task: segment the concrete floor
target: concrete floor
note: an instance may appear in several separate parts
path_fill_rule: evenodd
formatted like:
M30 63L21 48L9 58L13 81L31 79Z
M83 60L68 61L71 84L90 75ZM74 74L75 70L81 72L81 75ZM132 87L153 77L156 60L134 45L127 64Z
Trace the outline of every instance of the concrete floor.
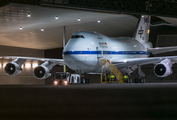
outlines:
M63 119L82 120L86 120L90 119L95 120L108 120L129 119L140 120L159 119L163 120L176 119L177 117L177 83L160 83L156 84L93 84L61 86L0 86L0 120L7 120L11 119L16 120L48 120L46 119L54 120Z

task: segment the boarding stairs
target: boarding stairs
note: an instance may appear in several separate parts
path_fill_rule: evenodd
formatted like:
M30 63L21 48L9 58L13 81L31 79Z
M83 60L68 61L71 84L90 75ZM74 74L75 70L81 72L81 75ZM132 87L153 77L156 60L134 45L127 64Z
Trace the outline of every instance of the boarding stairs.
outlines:
M103 70L104 72L103 68L105 68L105 82L101 82L103 83L108 83L106 80L106 67L108 67L118 80L119 83L124 83L124 77L122 73L120 71L114 64L109 61L111 60L104 60L106 59L102 60L102 76L103 74ZM113 83L118 81L113 81L109 80L109 83ZM101 76L101 81L102 81L103 76L102 78Z

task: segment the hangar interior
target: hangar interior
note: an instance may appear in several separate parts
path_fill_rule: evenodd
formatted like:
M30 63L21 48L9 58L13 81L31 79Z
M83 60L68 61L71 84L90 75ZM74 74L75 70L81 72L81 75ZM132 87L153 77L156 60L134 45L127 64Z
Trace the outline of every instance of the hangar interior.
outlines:
M50 3L51 1L40 0L36 0L28 2L21 0L11 0L2 2L0 9L0 28L0 56L18 56L48 58L62 58L63 42L63 26L66 26L66 43L73 33L80 30L93 31L103 34L109 37L114 37L127 36L132 37L135 31L137 23L141 13L136 13L132 10L129 14L125 12L120 13L115 11L107 10L100 8L102 10L94 10L92 7L86 6L80 3L84 8L80 7L78 2L78 5L72 6L73 2L69 1L70 3L68 7L68 0L60 0L52 1L56 3ZM163 13L167 9L171 9L165 7L159 16L155 13L151 13L152 15L151 25L150 40L153 44L154 47L165 46L173 46L177 45L176 43L170 44L173 42L166 42L169 40L176 41L176 37L172 37L177 35L177 20L174 13ZM6 63L11 61L11 59L5 59L1 58L0 62L1 62L0 80L0 84L45 84L50 82L51 77L45 80L37 80L33 75L33 71L34 67L42 63L37 61L26 61L23 67L23 71L20 75L14 76L6 76L3 68ZM153 70L153 65L147 65L142 67L142 69L146 75L146 82L176 82L176 74L175 76L177 66L175 64L173 67L173 74L165 78L159 78L154 75ZM100 75L89 75L90 81L92 83L100 83ZM63 68L60 66L56 66L52 69L52 73L59 71L63 71ZM158 56L165 55L177 55L176 52L170 52L172 53L161 54ZM68 69L67 67L67 71L75 72Z

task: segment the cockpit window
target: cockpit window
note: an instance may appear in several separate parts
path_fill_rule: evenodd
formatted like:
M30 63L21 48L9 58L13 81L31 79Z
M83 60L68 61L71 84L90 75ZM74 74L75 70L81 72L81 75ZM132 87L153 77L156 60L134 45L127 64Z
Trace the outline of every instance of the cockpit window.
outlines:
M84 36L82 35L72 35L71 39L72 38L84 38Z

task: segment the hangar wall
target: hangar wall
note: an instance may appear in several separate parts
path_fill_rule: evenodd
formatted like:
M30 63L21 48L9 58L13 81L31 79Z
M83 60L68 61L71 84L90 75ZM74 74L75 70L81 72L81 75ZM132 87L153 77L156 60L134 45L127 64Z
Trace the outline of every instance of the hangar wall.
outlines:
M36 65L41 64L37 61L26 61L24 65L22 66L23 72L16 76L7 76L5 72L4 71L4 66L9 62L13 61L13 59L8 59L0 58L0 85L10 84L17 85L29 85L44 84L44 80L37 80L33 75L33 70ZM23 48L12 47L4 46L0 46L0 56L19 56L36 57L44 57L44 50L31 49Z

